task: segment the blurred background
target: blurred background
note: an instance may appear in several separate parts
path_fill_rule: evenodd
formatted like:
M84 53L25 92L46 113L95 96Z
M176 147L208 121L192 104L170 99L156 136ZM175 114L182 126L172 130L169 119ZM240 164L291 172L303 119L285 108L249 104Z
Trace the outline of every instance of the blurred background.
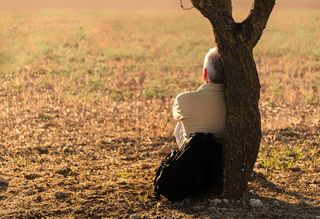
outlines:
M60 9L69 9L90 10L94 9L103 10L180 10L180 5L179 0L119 0L115 1L111 0L2 0L0 3L0 10L37 10ZM318 0L277 0L277 7L285 7L286 9L299 8L305 8L318 9L320 8ZM233 0L234 7L245 8L250 8L250 4L254 1L250 0ZM183 0L183 3L187 6L191 5L190 1L186 0Z

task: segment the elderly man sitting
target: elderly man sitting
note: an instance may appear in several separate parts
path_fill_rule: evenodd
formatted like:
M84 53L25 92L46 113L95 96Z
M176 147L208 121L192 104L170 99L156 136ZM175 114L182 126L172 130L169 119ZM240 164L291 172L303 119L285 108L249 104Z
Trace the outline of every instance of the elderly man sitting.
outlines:
M223 87L224 79L224 75L221 58L217 48L214 48L209 50L205 57L203 71L203 77L204 83L195 91L181 93L176 98L173 107L173 115L177 123L174 134L179 147L179 149L174 151L165 158L160 165L157 171L154 183L154 188L156 196L162 195L173 201L182 199L192 194L204 191L208 194L221 195L223 183L222 164L222 142L224 133L226 114Z
M224 72L222 67L221 58L217 48L213 48L205 55L203 70L203 79L204 83L195 91L180 93L176 98L173 107L173 116L177 123L174 133L178 146L181 147L188 139L192 133L212 133L218 138L223 138L224 128L225 128L226 112L223 88L224 78Z

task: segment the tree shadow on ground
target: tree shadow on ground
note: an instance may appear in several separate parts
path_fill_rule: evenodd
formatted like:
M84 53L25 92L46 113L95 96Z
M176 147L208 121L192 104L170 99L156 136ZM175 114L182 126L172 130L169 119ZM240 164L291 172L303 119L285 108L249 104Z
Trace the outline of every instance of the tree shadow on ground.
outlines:
M311 202L315 201L315 199L307 197L301 193L296 192L287 190L284 188L280 186L275 184L266 178L266 176L260 173L254 173L255 180L262 188L266 188L269 192L277 193L286 194L286 196L290 196L295 198L299 200L303 200L304 202L308 201Z
M182 212L193 217L216 218L249 218L247 217L256 218L314 218L320 215L320 209L318 206L307 204L307 201L316 201L307 197L301 193L289 191L275 184L269 180L263 174L259 173L254 176L253 182L254 180L257 186L269 193L270 197L260 195L254 191L252 191L245 197L239 200L231 200L223 201L222 197L213 196L201 197L194 197L175 203L166 202L166 206L171 209L182 211ZM303 201L303 202L295 204L279 199L272 197L271 193L280 193L286 196L290 196ZM258 199L263 202L263 206L254 208L249 203L249 199ZM214 199L220 199L221 203L216 203Z

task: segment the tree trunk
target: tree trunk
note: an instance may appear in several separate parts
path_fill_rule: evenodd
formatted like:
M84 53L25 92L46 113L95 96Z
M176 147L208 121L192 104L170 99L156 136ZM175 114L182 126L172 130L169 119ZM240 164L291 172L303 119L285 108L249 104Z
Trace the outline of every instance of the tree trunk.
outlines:
M261 136L261 125L260 114L258 106L260 95L260 86L259 79L253 55L253 49L259 40L265 27L276 0L255 0L253 7L248 17L241 23L236 23L232 17L231 0L191 0L194 6L211 22L219 51L222 57L226 80L225 85L225 90L227 113L227 118L225 140L223 152L224 168L224 185L222 193L227 197L237 198L242 196L246 193L248 181L253 170L254 165L256 161L259 149Z

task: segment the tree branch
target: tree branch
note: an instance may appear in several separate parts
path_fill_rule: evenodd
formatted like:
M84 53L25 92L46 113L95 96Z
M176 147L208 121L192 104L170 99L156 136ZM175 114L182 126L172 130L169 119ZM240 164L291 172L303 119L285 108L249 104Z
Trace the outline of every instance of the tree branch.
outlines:
M213 28L216 38L218 46L223 44L228 45L232 44L233 43L229 41L233 39L232 27L234 22L234 21L232 17L232 9L231 0L191 0L192 3L194 7L198 9L202 14L204 16L209 19L213 27Z
M239 29L234 29L234 34L237 34L240 39L247 44L248 48L249 47L253 49L259 40L266 26L268 20L275 4L275 0L254 0L253 8L252 8L248 17L242 22L238 28Z

